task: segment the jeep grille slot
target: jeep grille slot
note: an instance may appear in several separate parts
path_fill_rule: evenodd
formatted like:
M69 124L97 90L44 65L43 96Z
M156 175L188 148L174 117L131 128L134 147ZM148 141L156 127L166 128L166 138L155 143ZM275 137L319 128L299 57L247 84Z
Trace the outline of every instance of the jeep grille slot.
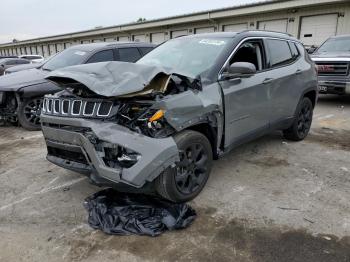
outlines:
M89 116L93 115L96 104L95 102L85 102L83 115L85 116Z
M72 115L80 115L82 102L83 101L75 100L72 103Z
M100 116L104 117L109 115L112 108L112 102L103 102L99 104L97 115Z

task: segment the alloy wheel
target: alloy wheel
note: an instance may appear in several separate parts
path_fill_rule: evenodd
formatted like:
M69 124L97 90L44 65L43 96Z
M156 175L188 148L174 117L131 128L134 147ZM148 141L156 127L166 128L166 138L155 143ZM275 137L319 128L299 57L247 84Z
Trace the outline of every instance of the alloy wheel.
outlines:
M40 118L42 102L43 100L40 98L35 98L27 103L24 108L24 115L27 121L32 124L36 125L40 125Z
M187 195L197 191L206 181L206 178L208 170L208 166L207 159L208 161L208 156L205 151L203 146L199 143L194 143L187 146L186 149L180 152L180 162L177 163L176 169L175 180L178 190L182 193Z
M312 109L310 104L308 103L304 103L299 113L298 119L298 123L297 130L300 137L305 137L308 133L311 127L312 119Z

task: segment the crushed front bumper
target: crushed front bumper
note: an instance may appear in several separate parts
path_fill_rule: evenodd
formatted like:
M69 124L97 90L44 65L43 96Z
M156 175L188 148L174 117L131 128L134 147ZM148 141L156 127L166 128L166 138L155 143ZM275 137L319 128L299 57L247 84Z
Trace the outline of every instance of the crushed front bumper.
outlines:
M91 178L94 180L101 178L112 183L120 183L129 185L140 189L145 183L153 181L159 174L179 160L179 154L177 146L172 137L159 139L148 137L134 132L122 126L109 122L76 118L68 118L43 115L41 115L42 129L47 144L48 150L47 160L64 168L85 174L91 174ZM135 164L128 168L124 168L120 166L108 167L100 150L101 145L96 145L95 141L103 141L102 146L107 144L122 147L137 153L140 156ZM88 133L81 130L89 130ZM94 139L90 138L93 133Z

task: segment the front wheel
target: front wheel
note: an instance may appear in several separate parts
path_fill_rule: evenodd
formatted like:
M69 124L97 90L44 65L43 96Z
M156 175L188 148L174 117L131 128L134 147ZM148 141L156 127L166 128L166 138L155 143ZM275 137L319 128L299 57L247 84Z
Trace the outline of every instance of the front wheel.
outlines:
M42 103L43 99L40 97L35 97L37 98L32 98L26 99L20 102L18 106L18 120L21 126L25 129L32 131L40 130L41 128L40 120L41 108Z
M180 161L176 163L176 166L169 168L155 180L155 186L159 195L173 202L180 203L189 201L195 198L203 189L209 177L210 172L211 172L213 157L211 145L206 136L196 131L187 130L177 134L174 138L179 150Z
M298 107L294 121L292 125L289 129L283 131L284 137L289 140L296 141L300 141L304 139L308 134L310 130L312 122L313 114L313 105L311 101L308 97L304 97L299 104Z

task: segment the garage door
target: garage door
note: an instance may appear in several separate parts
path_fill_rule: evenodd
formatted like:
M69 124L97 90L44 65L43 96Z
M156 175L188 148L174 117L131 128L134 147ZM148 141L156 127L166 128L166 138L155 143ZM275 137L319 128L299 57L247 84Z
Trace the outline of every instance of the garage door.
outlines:
M118 41L123 42L128 42L129 41L129 37L127 36L120 36L119 38L118 36Z
M37 46L37 55L41 55L44 56L42 51L42 47L41 46Z
M177 31L172 31L171 33L171 37L172 39L175 38L188 35L188 30L175 30Z
M60 43L56 44L57 53L58 52L62 52L60 51L64 50L64 48L63 43Z
M105 42L112 42L116 41L116 38L115 37L111 37L109 38L105 38Z
M280 19L278 20L260 21L258 23L258 29L263 30L273 31L280 32L287 32L288 19Z
M47 45L43 45L44 58L45 57L49 57L50 56L48 46Z
M336 35L337 30L338 14L329 14L327 15L322 15L306 17L303 17L301 21L300 40L306 45L318 45L322 44L325 40L331 36Z
M248 27L247 23L239 23L241 24L237 24L225 25L223 27L223 31L228 32L238 32L244 30L246 30Z
M207 33L211 33L214 32L214 27L207 27L203 28L196 28L195 30L195 34Z
M163 43L166 39L165 38L165 34L163 33L152 33L151 36L151 42L155 44L159 44Z
M133 37L133 41L138 42L146 42L146 38L144 34L140 35L134 35Z
M72 47L72 43L70 42L68 42L64 44L64 48L66 49L70 47L71 45Z
M36 47L35 46L31 46L31 54L37 54Z
M51 55L55 54L56 52L56 48L54 44L50 44L49 46L50 54Z

